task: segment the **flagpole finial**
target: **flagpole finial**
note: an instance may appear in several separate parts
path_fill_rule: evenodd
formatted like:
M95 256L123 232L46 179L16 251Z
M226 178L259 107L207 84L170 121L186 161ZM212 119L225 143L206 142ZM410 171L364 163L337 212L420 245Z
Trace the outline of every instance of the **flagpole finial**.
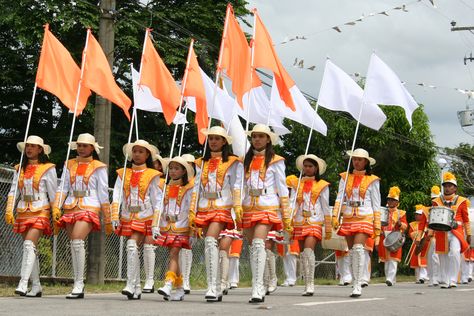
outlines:
M331 59L328 54L326 57L326 60L330 60Z
M253 8L251 11L254 15L257 14L257 8Z
M49 23L44 24L43 26L45 30L49 30Z

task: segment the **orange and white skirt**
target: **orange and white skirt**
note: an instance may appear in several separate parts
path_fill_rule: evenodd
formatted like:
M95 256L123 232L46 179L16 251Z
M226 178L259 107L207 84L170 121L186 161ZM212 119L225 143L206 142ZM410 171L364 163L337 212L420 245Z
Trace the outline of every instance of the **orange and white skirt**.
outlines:
M367 234L368 236L372 236L374 233L374 226L372 222L360 221L353 221L349 222L343 222L338 233L338 235L343 236L352 236L361 233Z
M300 226L294 226L293 237L294 240L305 240L306 237L314 237L320 241L322 240L322 225L304 225Z
M165 247L175 247L187 249L191 249L190 240L190 236L188 235L181 235L173 234L166 232L161 232L161 234L155 242L157 245Z
M61 228L65 228L67 224L68 225L73 225L78 221L82 221L92 223L92 231L100 231L101 229L100 219L98 213L94 211L85 210L77 209L72 210L66 210L60 219L57 226Z
M243 215L242 224L242 228L253 228L256 224L260 224L271 225L270 230L279 231L283 229L282 221L278 215L276 210L244 210Z
M40 230L42 230L44 235L51 235L52 233L49 217L43 215L45 211L34 212L36 213L26 212L18 213L14 223L13 232L21 234L30 229L33 228ZM49 210L46 211L49 215Z
M134 231L142 234L146 236L152 236L152 220L146 220L132 219L132 220L125 221L127 220L121 220L119 225L115 231L115 233L119 236L126 236L128 237L132 235Z
M195 222L196 226L201 228L208 227L211 222L215 222L224 223L225 225L224 229L234 229L234 222L232 218L231 211L230 209L226 210L216 210L202 211L198 211L196 215Z
M226 230L222 230L219 235L220 238L225 237L229 237L233 239L239 239L239 240L243 239L243 236L241 232L237 230L233 229L224 229Z

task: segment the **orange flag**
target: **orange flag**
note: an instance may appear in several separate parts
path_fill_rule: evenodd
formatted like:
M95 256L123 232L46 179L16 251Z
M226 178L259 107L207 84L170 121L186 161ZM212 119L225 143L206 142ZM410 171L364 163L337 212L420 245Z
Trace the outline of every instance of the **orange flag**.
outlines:
M99 43L91 33L90 29L88 29L87 34L88 37L87 46L84 53L85 54L85 58L83 78L83 86L84 86L92 90L104 98L114 103L122 109L129 120L130 120L129 109L131 105L131 101L125 93L120 89L116 83L107 59Z
M175 81L163 62L158 53L155 49L149 33L150 29L147 29L147 34L144 45L145 47L142 57L140 84L149 87L153 96L160 100L165 118L168 125L172 123L180 102L180 92L176 85Z
M188 58L189 62L188 68L186 69L187 75L185 75L186 79L183 95L189 97L195 97L196 101L196 106L195 123L197 124L199 144L203 144L205 141L205 136L200 130L208 128L208 115L206 103L206 98L204 84L202 78L201 72L196 55L192 46L193 42L192 40L190 47L189 54Z
M273 71L278 90L281 98L288 107L295 111L295 105L290 90L295 84L281 63L275 51L273 43L269 34L262 22L255 8L253 12L255 15L255 21L254 30L255 34L252 42L254 55L253 66L256 68L260 67L269 69Z
M73 112L75 107L77 92L80 80L81 72L79 68L68 51L49 30L49 25L45 24L45 31L36 78L36 83L38 87L47 91L58 97L63 104ZM91 93L89 89L85 88L81 88L80 95L77 106L76 115L81 114L87 103L87 100Z
M251 52L247 40L236 19L233 12L232 6L228 4L224 29L221 47L220 59L218 63L218 70L226 70L227 75L232 81L232 90L236 97L238 104L243 108L242 98L244 94L250 90L252 86L261 84L258 77L254 72L253 79L254 85L250 85L251 57Z

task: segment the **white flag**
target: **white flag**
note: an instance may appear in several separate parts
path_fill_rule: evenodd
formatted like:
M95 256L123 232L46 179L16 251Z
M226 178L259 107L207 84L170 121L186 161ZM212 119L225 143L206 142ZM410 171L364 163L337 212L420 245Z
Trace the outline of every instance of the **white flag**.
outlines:
M319 105L330 110L347 112L351 114L354 119L358 120L363 100L363 90L349 75L329 60L326 63L320 90L318 100ZM360 123L372 129L379 130L385 121L386 117L382 110L374 103L365 103L360 116Z
M247 120L247 106L249 106L249 122L263 124L271 126L276 134L280 136L291 132L283 125L283 117L271 107L273 107L262 86L251 88L250 92L245 93L242 99L244 107L244 109L240 108L236 101L237 114L244 119Z
M242 158L246 154L245 149L249 150L250 145L247 139L247 136L238 116L235 114L230 123L230 126L224 123L224 127L228 130L229 135L232 137L232 149L234 154ZM247 141L247 147L244 146Z
M373 103L385 105L395 105L404 108L406 117L411 127L412 124L411 116L414 110L418 107L417 103L406 89L397 75L377 56L373 53L370 60L365 86L364 99L365 103Z
M145 85L138 85L139 80L140 76L139 72L132 68L132 76L133 92L134 104L135 108L145 111L152 112L163 112L162 107L160 100L156 98L151 94L151 90ZM177 113L173 121L174 124L180 124L187 123L186 118L183 113Z
M271 95L271 111L282 117L285 117L311 128L325 136L327 135L327 126L302 94L296 85L289 89L295 105L296 111L293 111L285 105L278 91L275 80L273 80Z

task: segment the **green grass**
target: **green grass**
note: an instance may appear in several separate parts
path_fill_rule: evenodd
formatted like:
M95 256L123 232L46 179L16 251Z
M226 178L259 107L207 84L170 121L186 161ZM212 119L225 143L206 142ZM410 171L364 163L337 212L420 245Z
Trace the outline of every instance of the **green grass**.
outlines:
M117 282L108 282L103 285L86 285L86 293L119 293L125 285L125 282ZM67 295L71 290L73 284L69 285L57 283L49 283L43 282L42 285L44 295ZM16 285L2 283L0 286L0 297L6 297L15 296L14 292ZM339 280L328 279L315 279L315 285L337 285ZM192 282L192 289L202 289L206 288L206 280L199 279ZM397 275L397 282L415 282L415 277L413 276ZM385 281L384 277L371 278L371 284L384 283ZM251 280L241 280L238 287L251 287ZM162 282L156 281L155 287L160 287ZM298 280L297 285L304 285L303 280Z

